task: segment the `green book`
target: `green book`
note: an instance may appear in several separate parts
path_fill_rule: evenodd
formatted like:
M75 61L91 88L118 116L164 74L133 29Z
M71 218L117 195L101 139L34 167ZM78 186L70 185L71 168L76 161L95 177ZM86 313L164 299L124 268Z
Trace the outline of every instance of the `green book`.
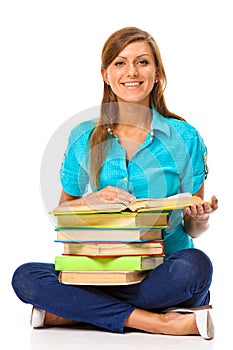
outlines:
M97 271L105 270L109 271L124 270L124 271L135 270L142 270L153 269L159 265L164 261L164 256L131 256L109 257L104 257L96 258L84 256L61 255L55 257L55 269L59 271L63 271L67 270L74 271L90 271L88 270Z

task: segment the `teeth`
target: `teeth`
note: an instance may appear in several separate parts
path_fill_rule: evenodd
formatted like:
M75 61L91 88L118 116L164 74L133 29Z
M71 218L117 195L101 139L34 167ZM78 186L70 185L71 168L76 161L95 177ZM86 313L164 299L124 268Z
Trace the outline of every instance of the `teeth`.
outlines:
M123 85L131 87L132 86L137 86L141 84L138 82L128 82L130 83L126 83Z

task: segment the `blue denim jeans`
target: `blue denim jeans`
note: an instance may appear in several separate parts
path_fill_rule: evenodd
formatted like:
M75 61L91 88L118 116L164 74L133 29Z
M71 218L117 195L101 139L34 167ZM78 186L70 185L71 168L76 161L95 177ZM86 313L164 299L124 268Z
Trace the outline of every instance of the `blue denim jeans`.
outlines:
M63 284L58 281L58 272L54 270L54 264L34 262L24 264L18 267L15 272L12 279L12 286L18 298L39 308L46 310L59 316L91 324L112 332L123 333L125 320L130 313L136 308L158 312L170 307L194 307L208 304L210 297L209 288L211 283L213 270L210 259L202 251L192 248L175 252L170 258L149 273L147 277L141 282L136 284L125 286L85 286L69 285Z

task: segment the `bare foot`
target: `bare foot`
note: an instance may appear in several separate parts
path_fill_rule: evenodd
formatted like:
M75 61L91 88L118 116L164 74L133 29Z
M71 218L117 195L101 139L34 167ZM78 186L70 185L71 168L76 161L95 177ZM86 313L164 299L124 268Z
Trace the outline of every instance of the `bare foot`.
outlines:
M143 330L143 331L155 334L178 335L198 335L199 333L196 323L196 318L194 313L189 313L183 314L175 312L170 312L162 314L153 313L145 310L139 309L135 309L127 318L125 322L125 326L128 327Z
M79 322L80 321L72 320L58 316L54 314L47 311L46 311L45 315L44 324L46 326L68 326L77 325Z
M161 327L162 334L177 335L199 335L199 332L196 323L196 318L194 313L190 313L182 314L174 312L170 312L172 313L167 313L159 315L161 316L163 325Z

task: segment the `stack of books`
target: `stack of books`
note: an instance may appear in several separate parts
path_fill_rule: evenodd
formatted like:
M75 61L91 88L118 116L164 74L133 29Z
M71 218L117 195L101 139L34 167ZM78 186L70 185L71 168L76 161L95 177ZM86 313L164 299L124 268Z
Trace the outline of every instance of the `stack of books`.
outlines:
M55 228L56 236L55 242L64 244L62 254L55 257L55 269L59 271L59 279L60 283L87 285L120 285L140 282L146 277L149 271L160 265L164 260L164 251L163 230L169 226L169 211L175 209L182 208L193 203L197 198L185 196L183 197L172 197L161 199L139 199L134 201L127 206L120 204L104 204L93 207L85 206L74 207L70 206L59 206L50 213L56 217L57 223Z

